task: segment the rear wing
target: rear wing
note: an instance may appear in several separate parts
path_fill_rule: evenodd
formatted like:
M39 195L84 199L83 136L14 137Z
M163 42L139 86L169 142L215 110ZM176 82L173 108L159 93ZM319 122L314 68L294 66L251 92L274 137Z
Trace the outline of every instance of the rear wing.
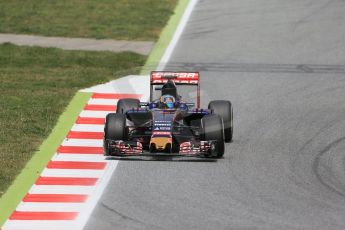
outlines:
M161 85L167 82L169 79L173 81L177 85L182 85L180 84L189 85L198 85L199 83L199 72L178 72L158 71L152 71L150 77L150 84L153 85Z
M187 85L196 86L197 88L197 108L200 108L200 76L199 72L183 72L161 71L152 71L150 75L150 98L151 102L153 100L152 96L153 94L154 86L160 85L164 85L168 80L174 81L175 85Z

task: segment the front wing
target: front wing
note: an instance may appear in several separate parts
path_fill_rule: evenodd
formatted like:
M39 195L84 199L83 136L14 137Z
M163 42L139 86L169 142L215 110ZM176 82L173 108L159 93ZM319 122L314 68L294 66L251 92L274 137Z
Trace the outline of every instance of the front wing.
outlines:
M155 157L153 156L162 157L213 157L217 156L216 148L217 142L215 141L184 142L180 144L179 152L165 153L167 152L152 152L145 150L140 142L131 141L113 140L104 140L104 146L109 151L105 151L105 156L129 157L132 156L150 156Z

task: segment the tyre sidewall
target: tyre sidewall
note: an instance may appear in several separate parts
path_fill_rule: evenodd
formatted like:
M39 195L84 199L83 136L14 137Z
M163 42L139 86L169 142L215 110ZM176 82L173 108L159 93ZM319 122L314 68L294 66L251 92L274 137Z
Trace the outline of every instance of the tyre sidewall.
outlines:
M216 114L220 116L223 120L224 126L224 141L226 142L230 142L232 141L233 133L233 110L232 105L230 101L222 100L217 100L215 101L211 101L208 106L208 107L212 112L212 114Z
M223 156L225 147L224 143L223 122L221 117L219 115L213 114L215 115L210 115L203 117L201 121L202 127L202 138L206 141L216 141L216 148L217 156L215 157L219 158Z

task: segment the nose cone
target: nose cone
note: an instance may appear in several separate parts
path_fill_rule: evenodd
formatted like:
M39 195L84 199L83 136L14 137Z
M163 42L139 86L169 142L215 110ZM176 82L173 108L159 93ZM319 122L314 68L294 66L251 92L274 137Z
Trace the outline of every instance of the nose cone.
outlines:
M156 150L161 151L167 150L171 150L172 142L172 138L170 137L152 137L150 142L150 146L154 145Z

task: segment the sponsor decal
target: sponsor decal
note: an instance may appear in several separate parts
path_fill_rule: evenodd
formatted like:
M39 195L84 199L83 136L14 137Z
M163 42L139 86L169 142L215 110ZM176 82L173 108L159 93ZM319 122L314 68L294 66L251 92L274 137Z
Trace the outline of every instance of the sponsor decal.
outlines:
M171 133L170 132L160 131L155 131L154 130L153 135L171 135Z
M156 123L153 125L158 126L164 126L169 127L172 125L168 123Z
M177 79L172 80L176 83L185 84L198 84L199 81L197 80L187 80ZM163 84L167 82L167 79L158 79L156 80L152 80L152 83L157 84Z
M159 79L166 76L171 76L179 78L195 79L199 79L199 73L195 72L153 72L151 76L152 76L152 80Z
M149 111L147 109L137 108L134 108L127 110L127 113L145 113Z
M164 78L165 76L169 76L176 77L172 80L176 83L185 84L198 84L199 80L199 73L197 72L152 72L151 77L151 82L154 83L162 84L167 82L169 80Z
M164 130L168 131L171 130L171 127L159 127L159 130Z

